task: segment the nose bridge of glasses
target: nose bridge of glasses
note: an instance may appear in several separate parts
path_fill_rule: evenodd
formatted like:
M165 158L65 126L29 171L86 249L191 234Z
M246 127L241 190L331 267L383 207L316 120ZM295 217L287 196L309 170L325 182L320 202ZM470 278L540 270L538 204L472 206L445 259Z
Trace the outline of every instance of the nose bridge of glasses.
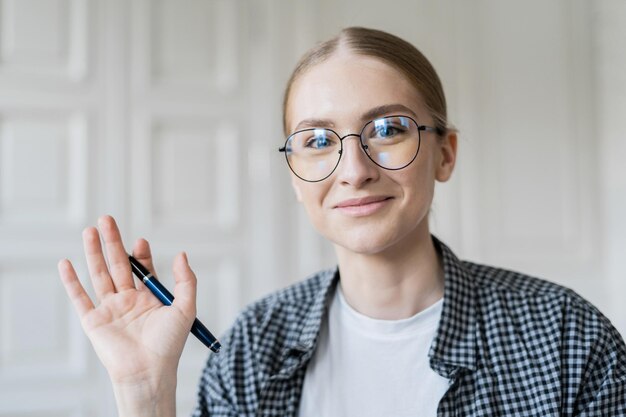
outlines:
M359 142L361 142L361 135L353 133L349 133L351 134L347 134L341 137L339 137L340 140L343 144L344 139L351 137L355 137L359 139Z
M347 134L340 138L341 144L342 144L340 152L340 159L344 160L343 165L353 165L355 162L359 165L364 164L368 164L371 158L369 158L368 154L367 145L363 142L362 135L353 133L351 134ZM350 145L344 145L344 139L351 138L349 137L353 137L357 140L353 142L352 149L346 153L345 152ZM339 160L337 164L341 164ZM346 158L349 161L345 161Z
M358 147L363 148L364 144L362 140L362 138L360 134L351 133L343 136L340 136L339 139L341 143L341 147L343 150L344 146L344 139L351 138L349 137L354 137L358 140L357 145Z

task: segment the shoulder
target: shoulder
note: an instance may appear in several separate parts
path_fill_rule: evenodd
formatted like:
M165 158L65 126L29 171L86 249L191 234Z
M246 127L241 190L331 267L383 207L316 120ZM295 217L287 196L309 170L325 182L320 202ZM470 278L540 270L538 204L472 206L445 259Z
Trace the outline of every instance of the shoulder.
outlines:
M244 308L228 331L222 337L222 348L219 355L210 355L202 375L199 392L200 402L200 409L238 408L240 414L253 415L258 405L258 393L269 375L275 374L285 362L285 352L300 341L302 335L317 331L325 306L325 295L332 286L337 268L318 272L297 283L266 296Z
M586 330L601 332L609 332L614 330L609 320L591 303L571 289L547 280L507 269L465 261L462 261L463 267L469 274L476 288L477 300L477 308L482 311L499 310L504 313L532 316L539 321L551 321L556 317L560 318L562 325L566 327L571 324L585 325Z
M523 302L526 305L533 305L544 306L556 304L565 305L578 311L600 317L604 317L596 307L572 290L568 288L550 281L511 270L467 261L462 261L463 267L469 274L476 288L479 301L486 302L507 301L506 305L513 306ZM498 306L505 307L504 303Z
M312 302L316 299L321 291L325 290L327 286L331 283L337 272L337 267L319 271L308 276L303 280L274 292L252 304L247 308L254 310L265 310L273 307L277 305L288 304L298 304Z
M481 292L489 293L495 291L499 293L522 297L567 297L580 298L576 293L567 288L544 279L532 276L515 271L498 267L466 261L462 261L463 268L470 274L473 281Z
M591 303L571 289L543 279L506 269L464 261L463 266L468 273L475 286L477 319L482 330L490 336L495 343L502 339L523 341L525 348L543 356L550 348L562 358L564 366L594 363L606 359L606 354L613 358L619 372L625 372L626 350L623 339L609 320Z
M269 320L273 320L275 325L275 320L284 321L302 320L313 308L318 307L317 302L319 302L320 295L325 292L332 283L336 273L336 268L326 270L320 271L308 276L303 280L268 295L247 306L240 315L237 321L250 322L260 326L267 326Z
M257 361L262 362L273 360L285 349L296 344L303 333L318 325L325 310L327 294L332 287L335 280L337 269L333 268L315 273L307 277L303 280L266 296L244 308L227 334L225 346L227 352L242 351L254 352Z

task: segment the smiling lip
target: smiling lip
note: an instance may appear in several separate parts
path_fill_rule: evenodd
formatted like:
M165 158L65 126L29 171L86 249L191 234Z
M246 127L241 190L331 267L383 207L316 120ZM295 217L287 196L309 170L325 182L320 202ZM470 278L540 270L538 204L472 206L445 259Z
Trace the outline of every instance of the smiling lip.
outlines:
M370 197L358 198L345 200L337 204L335 208L348 215L358 217L372 214L384 207L391 198L386 196L372 196Z

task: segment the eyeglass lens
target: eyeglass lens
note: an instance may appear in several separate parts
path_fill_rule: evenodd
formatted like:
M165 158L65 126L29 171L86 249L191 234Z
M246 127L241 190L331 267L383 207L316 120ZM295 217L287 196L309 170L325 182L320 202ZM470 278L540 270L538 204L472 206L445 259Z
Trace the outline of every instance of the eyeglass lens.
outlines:
M408 117L398 116L379 118L369 122L364 127L360 136L362 146L368 157L375 163L383 168L392 170L404 168L415 159L420 145L420 138L418 126L415 121ZM295 174L306 181L320 181L331 175L338 164L341 156L342 142L341 138L332 130L320 128L302 130L293 134L287 139L286 147L287 162Z

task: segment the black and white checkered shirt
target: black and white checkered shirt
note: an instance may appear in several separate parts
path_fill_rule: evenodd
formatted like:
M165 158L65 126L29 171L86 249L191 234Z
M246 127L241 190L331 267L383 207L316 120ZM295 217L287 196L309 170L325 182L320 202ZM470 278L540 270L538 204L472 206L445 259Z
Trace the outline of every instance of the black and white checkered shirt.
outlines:
M440 323L429 353L431 368L450 380L450 387L439 403L438 416L579 416L593 417L626 416L626 346L617 331L599 311L572 291L550 283L514 272L459 260L446 245L433 238L443 262L445 279L444 302ZM193 416L296 416L307 364L315 349L317 336L339 277L337 269L319 273L302 282L266 297L245 309L224 339L222 353L210 356L200 382L198 406ZM384 388L385 375L374 375Z

